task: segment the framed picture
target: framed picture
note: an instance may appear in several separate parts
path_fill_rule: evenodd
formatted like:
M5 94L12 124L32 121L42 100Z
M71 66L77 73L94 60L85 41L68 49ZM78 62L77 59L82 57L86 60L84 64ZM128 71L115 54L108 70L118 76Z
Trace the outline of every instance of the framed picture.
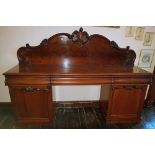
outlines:
M137 27L136 32L135 39L138 40L142 41L143 40L144 32L144 27Z
M154 35L154 32L146 32L145 35L144 41L143 45L146 46L151 46Z
M125 30L125 36L128 37L134 37L135 31L135 27L131 26L127 26Z
M142 68L150 68L151 67L152 59L154 54L154 50L152 49L145 49L141 50L141 53L140 54L138 66Z

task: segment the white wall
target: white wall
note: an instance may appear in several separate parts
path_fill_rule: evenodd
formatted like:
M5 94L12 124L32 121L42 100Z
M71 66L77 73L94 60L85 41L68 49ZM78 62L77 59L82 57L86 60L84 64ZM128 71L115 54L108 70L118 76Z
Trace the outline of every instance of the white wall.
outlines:
M0 102L9 102L10 100L8 89L4 84L4 76L1 74L18 63L17 57L16 53L19 47L23 46L27 43L28 43L33 46L40 44L40 43L43 39L48 38L53 35L57 33L64 32L71 33L75 30L79 30L79 27L39 27L34 26L32 27L0 27ZM135 65L137 65L140 51L142 49L155 49L155 38L153 41L152 46L143 46L143 42L135 40L133 37L125 37L125 27L121 27L118 29L109 28L103 27L82 27L90 34L100 34L105 36L111 40L113 40L117 42L120 47L125 47L129 45L132 49L134 49L137 55L137 58L135 62ZM57 100L91 100L95 100L99 99L100 86L66 86L60 87L58 86L53 88L54 92L54 99ZM155 27L145 27L145 32L155 32ZM154 56L153 61L153 62L151 67L146 70L153 71L153 67L155 63L155 58Z

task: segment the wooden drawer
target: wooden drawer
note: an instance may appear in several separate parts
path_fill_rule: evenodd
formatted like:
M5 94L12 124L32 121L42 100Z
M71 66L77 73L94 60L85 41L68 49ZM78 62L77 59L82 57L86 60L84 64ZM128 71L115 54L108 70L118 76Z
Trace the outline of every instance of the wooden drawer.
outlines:
M46 76L25 76L21 75L23 76L6 76L5 80L5 84L8 85L23 85L21 84L27 85L31 84L35 85L39 84L37 85L42 85L46 84L44 85L50 84L50 77Z
M51 81L52 85L89 85L94 84L92 85L97 84L104 84L102 83L107 84L111 84L112 80L112 78L52 78Z
M142 78L136 77L127 77L119 78L115 77L117 78L113 78L113 83L116 84L150 84L150 83L152 79L151 78L147 78L143 77L145 78L141 77Z

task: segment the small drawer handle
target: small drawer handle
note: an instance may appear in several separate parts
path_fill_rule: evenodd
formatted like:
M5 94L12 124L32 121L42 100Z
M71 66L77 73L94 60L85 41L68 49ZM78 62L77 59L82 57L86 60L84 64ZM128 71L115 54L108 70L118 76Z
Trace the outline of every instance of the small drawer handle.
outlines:
M31 92L35 90L30 86L28 87L26 87L25 90L27 92Z
M125 86L123 87L127 90L139 89L143 89L143 86Z
M141 86L135 86L136 88L134 89L143 89L145 87Z
M43 89L39 88L34 88L30 86L27 87L23 89L25 92L29 92L40 91L48 91L50 89L46 88L41 88Z
M135 86L125 86L123 87L127 90L131 90L135 89Z

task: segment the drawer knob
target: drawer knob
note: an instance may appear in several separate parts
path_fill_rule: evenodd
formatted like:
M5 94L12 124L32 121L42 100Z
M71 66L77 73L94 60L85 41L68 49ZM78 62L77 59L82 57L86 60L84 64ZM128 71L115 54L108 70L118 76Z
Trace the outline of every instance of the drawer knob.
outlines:
M26 87L25 90L27 92L32 92L34 89L30 86L28 87Z
M27 92L31 92L44 91L49 91L49 89L47 88L41 88L43 89L39 88L34 88L30 86L27 87L23 89L23 90Z

